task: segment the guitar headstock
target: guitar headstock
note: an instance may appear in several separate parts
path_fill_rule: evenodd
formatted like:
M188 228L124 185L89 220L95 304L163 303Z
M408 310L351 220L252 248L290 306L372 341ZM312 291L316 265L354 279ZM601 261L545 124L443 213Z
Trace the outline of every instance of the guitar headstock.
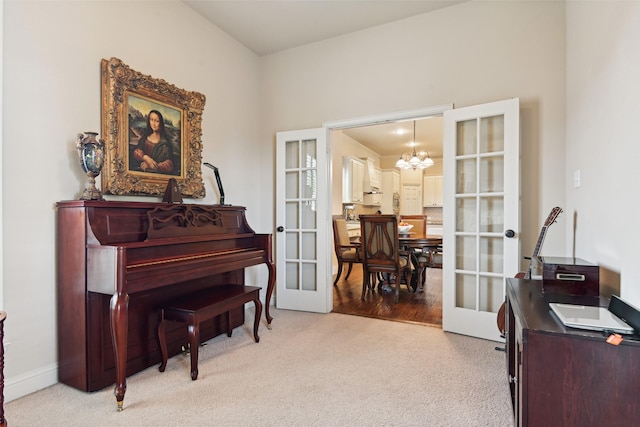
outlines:
M559 207L554 207L543 225L547 227L553 224L556 220L560 213L562 213L562 209Z

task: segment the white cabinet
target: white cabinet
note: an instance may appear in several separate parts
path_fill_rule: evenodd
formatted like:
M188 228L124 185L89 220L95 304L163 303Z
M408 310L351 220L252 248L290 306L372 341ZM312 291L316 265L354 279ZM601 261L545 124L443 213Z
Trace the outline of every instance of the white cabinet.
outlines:
M429 235L438 236L442 236L443 234L443 229L442 225L437 225L431 226L433 225L427 225L427 234Z
M364 205L369 206L382 206L382 204L383 194L377 193L372 193L370 194L365 194L364 197Z
M363 203L364 183L365 162L355 157L343 156L342 185L342 203Z
M381 170L376 168L377 169L374 169L372 184L373 185L374 183L376 187L380 189L381 188L382 178L382 174Z
M443 201L442 176L425 176L423 179L423 193L424 197L423 204L424 207L443 207Z
M361 233L360 223L358 222L347 222L347 229L348 235L350 239L355 239L360 237Z
M373 159L369 158L362 158L361 160L365 162L364 181L364 192L367 193L375 192L379 192L381 187L381 173L380 169L376 167Z

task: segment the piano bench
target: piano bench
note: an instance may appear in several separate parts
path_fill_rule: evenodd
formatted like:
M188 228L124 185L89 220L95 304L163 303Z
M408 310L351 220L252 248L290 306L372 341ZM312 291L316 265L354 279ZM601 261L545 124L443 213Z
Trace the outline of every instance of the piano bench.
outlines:
M162 357L162 362L159 368L160 373L165 371L168 356L165 331L167 321L182 322L188 325L191 366L191 379L196 381L198 374L198 349L200 344L199 327L200 323L225 313L227 314L227 336L232 336L232 330L229 310L243 306L247 303L253 301L255 306L255 315L253 331L255 342L259 342L258 330L262 308L262 304L259 298L260 287L237 285L219 285L191 294L171 303L171 305L161 310L161 319L158 329L158 335Z

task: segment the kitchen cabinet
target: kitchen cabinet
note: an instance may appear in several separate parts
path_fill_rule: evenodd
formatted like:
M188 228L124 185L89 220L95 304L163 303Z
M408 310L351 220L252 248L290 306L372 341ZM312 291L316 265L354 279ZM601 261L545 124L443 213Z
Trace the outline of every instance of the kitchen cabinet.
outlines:
M382 204L383 194L379 193L370 193L364 195L364 199L363 204L366 206L382 206Z
M382 177L382 173L380 169L376 168L374 170L373 176L374 178L372 182L375 184L376 184L377 188L381 188Z
M443 201L442 176L425 176L423 179L423 207L443 207Z
M342 182L342 203L363 203L364 189L364 182L365 162L362 160L355 157L345 156L343 157Z
M381 187L381 170L375 166L374 160L370 158L360 158L365 163L364 178L364 193L372 193L379 192Z
M359 221L347 221L347 232L350 240L353 241L357 241L361 234L361 230Z
M382 195L381 212L384 214L399 214L400 184L400 173L396 170L384 170L380 172L382 176L381 181L381 189Z

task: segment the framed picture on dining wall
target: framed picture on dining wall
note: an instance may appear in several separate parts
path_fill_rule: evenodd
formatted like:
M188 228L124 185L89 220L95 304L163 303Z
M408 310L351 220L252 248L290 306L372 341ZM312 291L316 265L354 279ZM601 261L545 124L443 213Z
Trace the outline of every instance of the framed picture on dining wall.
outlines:
M145 75L133 70L117 58L102 59L102 137L106 143L106 159L102 175L102 190L103 194L163 196L169 179L175 178L182 196L201 199L205 194L201 171L201 124L205 95L180 89L164 80Z

